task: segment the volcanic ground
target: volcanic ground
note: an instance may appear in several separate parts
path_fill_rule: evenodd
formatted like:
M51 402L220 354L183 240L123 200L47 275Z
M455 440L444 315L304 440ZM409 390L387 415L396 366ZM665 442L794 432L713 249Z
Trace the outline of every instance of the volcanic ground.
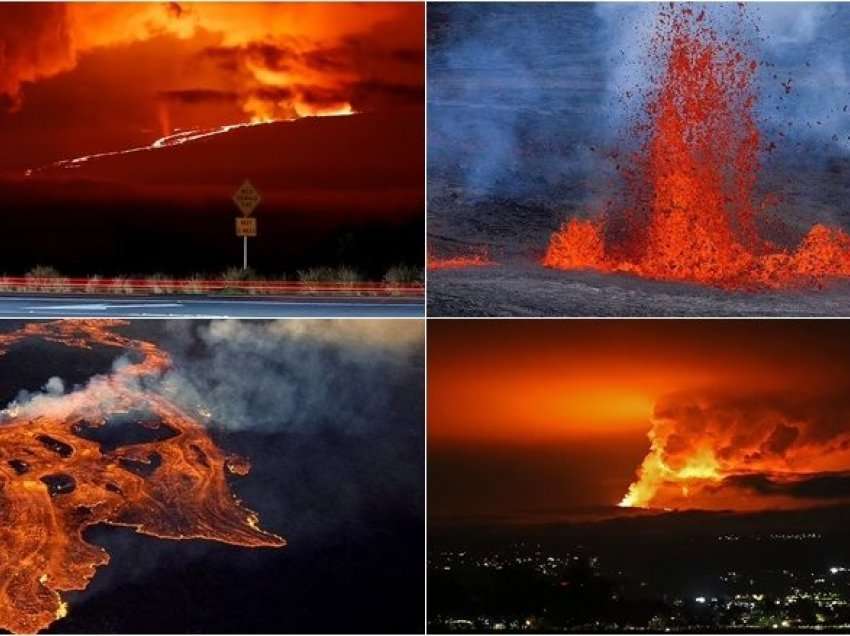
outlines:
M587 188L585 182L568 183L552 193L551 199L512 200L469 194L451 180L429 179L428 231L429 251L439 254L470 254L485 249L493 265L428 271L428 311L431 316L808 316L850 316L850 281L833 279L820 286L778 291L727 291L698 284L646 280L636 276L585 271L564 271L545 268L540 264L551 236L564 220L580 213ZM814 220L824 220L850 230L850 206L844 205L850 195L850 161L835 159L827 170L807 175L807 182L818 186L804 192L790 181L790 175L775 174L774 180L788 179L785 186L789 201L776 209L776 216L784 221L782 233L787 237L799 236Z

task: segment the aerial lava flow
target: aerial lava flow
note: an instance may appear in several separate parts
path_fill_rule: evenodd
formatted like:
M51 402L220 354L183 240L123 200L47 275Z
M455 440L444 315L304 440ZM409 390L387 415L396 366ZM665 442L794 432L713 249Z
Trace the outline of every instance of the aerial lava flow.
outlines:
M94 377L86 386L69 393L46 393L21 404L12 403L0 416L0 627L16 633L36 633L68 613L60 592L85 589L99 567L109 563L109 554L82 539L85 528L100 523L131 527L140 533L164 539L207 539L245 547L281 547L286 541L259 528L257 514L242 505L229 488L226 474L245 475L251 467L247 460L219 450L199 420L144 384L171 366L170 357L153 343L117 334L120 321L62 321L30 324L20 330L0 335L0 356L22 341L35 337L83 350L102 345L121 349L139 360L116 366L112 374ZM120 427L120 440L115 441L114 427Z
M764 213L768 203L755 200L761 138L753 113L757 96L754 84L758 63L747 54L738 37L722 38L710 25L705 12L696 13L686 4L661 9L649 54L660 69L657 84L645 92L646 104L634 131L640 143L622 173L624 197L608 204L600 217L592 220L572 219L552 236L542 264L557 269L593 269L605 272L624 272L654 279L697 282L729 289L780 288L817 282L825 278L850 276L850 237L840 229L815 224L795 249L784 249L759 236L759 215Z

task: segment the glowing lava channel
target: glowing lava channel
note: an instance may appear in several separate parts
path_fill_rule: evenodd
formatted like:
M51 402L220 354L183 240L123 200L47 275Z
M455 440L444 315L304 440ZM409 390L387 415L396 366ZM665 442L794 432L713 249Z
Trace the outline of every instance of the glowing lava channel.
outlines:
M61 160L36 169L27 169L24 174L28 177L45 170L54 168L75 169L92 160L108 157L125 155L173 147L206 138L224 134L237 129L254 127L283 122L290 122L307 117L330 117L349 116L357 113L347 106L328 111L313 113L289 119L254 118L251 122L224 125L216 128L204 129L181 130L158 139L146 146L137 147L115 151L110 151Z
M0 356L18 343L34 337L80 349L102 346L116 347L139 360L116 365L112 374L93 377L85 387L66 394L44 393L0 412L0 626L14 633L36 633L68 614L69 609L60 592L86 589L98 568L110 562L106 550L84 541L83 534L87 527L100 524L131 527L138 533L165 539L207 539L244 547L282 547L286 542L280 537L260 529L257 514L243 505L232 493L226 475L244 475L251 469L247 459L227 454L217 448L201 421L154 390L145 388L145 381L157 378L172 365L169 356L153 343L123 336L115 332L124 322L67 320L50 323L36 323L0 336ZM142 426L153 440L106 447L92 437L114 417L136 412L145 414L141 420L124 422L120 427Z
M427 269L430 271L453 269L459 269L479 267L488 267L498 265L491 258L487 249L482 248L471 254L440 258L432 253L428 254Z

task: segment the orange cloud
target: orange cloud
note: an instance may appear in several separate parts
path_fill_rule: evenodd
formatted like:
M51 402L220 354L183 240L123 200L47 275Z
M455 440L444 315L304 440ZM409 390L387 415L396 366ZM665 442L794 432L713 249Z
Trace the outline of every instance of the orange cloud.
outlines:
M623 505L680 508L734 508L795 507L823 500L850 499L850 477L842 475L850 468L850 398L846 390L827 394L777 393L691 393L670 395L657 402L649 435L651 447L638 472L638 477L623 500Z
M23 107L27 85L73 70L83 57L97 50L165 38L184 40L202 38L215 44L205 47L185 85L169 90L196 91L197 96L219 92L234 93L247 117L257 120L323 114L369 108L375 95L382 105L388 100L422 102L424 13L420 5L400 3L357 4L353 3L77 3L59 4L25 3L0 6L0 96L13 110Z

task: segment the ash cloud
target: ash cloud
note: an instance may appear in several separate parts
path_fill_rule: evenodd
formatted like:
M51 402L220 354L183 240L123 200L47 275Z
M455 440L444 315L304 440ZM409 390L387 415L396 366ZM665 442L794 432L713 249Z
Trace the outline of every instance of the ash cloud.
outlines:
M753 5L752 10L758 19L762 55L771 65L761 69L762 97L759 106L762 119L774 134L781 130L793 139L819 144L822 151L850 155L850 43L850 7L841 3L797 3L787 6L782 3L773 3L768 6Z
M679 506L712 507L715 499L721 507L737 491L774 498L782 496L798 500L819 500L850 497L850 477L845 468L850 464L850 398L846 389L824 394L801 394L793 392L739 395L734 393L706 392L670 395L657 402L649 435L652 447L638 472L639 479L629 493L643 493L644 503L655 506ZM757 498L746 505L759 507Z
M533 197L566 179L574 181L587 173L596 164L592 148L605 130L593 121L601 113L605 81L598 21L588 5L507 4L429 5L429 170L459 181L469 193L490 196Z
M424 101L424 79L416 70L424 62L424 50L394 46L383 41L384 37L345 37L339 45L319 45L308 50L298 51L295 47L265 43L255 43L231 47L209 47L202 52L202 56L213 61L223 70L248 74L251 68L261 68L277 73L306 70L305 77L313 77L317 72L324 75L324 83L309 84L297 82L291 85L261 87L250 95L263 101L286 102L298 96L304 103L321 108L349 103L355 111L361 112L422 105ZM351 81L352 76L359 79Z
M21 390L7 407L2 411L0 411L0 417L5 412L11 409L16 410L20 409L22 405L26 405L35 412L40 412L45 405L49 404L52 399L62 396L65 392L65 382L59 376L53 376L41 387L41 391L33 391Z

